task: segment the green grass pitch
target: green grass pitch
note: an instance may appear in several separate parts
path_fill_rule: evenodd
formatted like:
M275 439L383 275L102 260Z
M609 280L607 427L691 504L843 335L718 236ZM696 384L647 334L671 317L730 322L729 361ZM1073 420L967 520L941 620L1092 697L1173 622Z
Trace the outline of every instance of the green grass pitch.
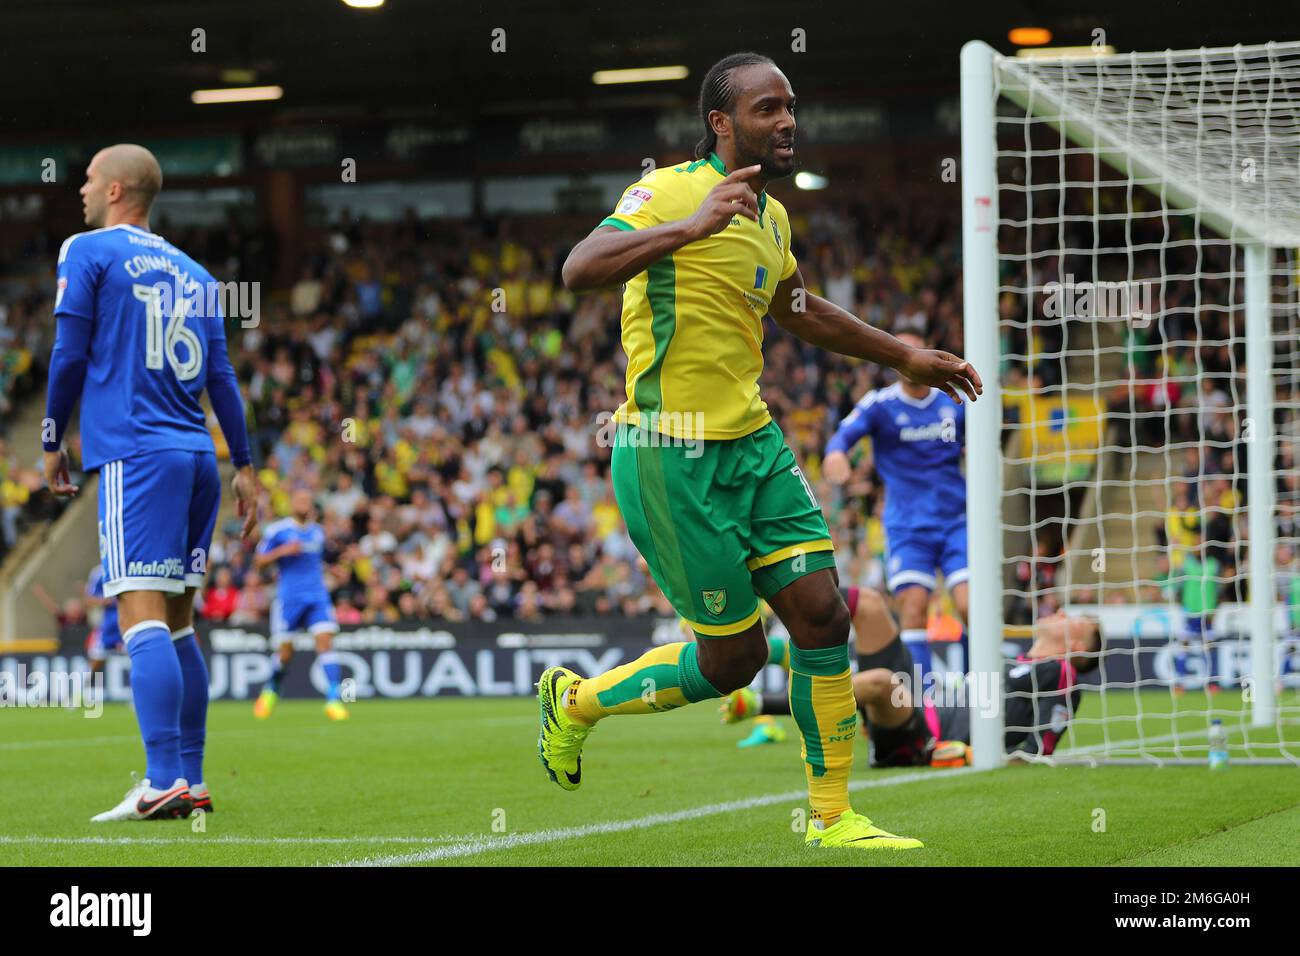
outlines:
M446 865L1264 865L1300 863L1300 768L1232 766L1219 773L1204 767L1010 767L997 771L869 770L861 743L854 775L854 806L887 828L925 840L925 850L883 853L805 849L793 827L804 807L804 778L793 727L786 743L739 751L734 745L748 728L722 727L708 705L656 716L611 718L588 738L582 790L566 794L547 780L536 756L536 707L531 699L360 701L347 723L329 723L319 702L283 701L271 721L258 723L245 703L218 703L211 710L206 772L217 810L197 833L192 821L94 825L88 817L118 802L142 760L133 713L123 705L108 706L98 720L85 719L78 710L6 709L0 714L0 857L7 865L324 865L365 861ZM1175 705L1167 693L1143 693L1142 709L1155 715L1145 733L1169 732L1171 709L1204 710L1205 698L1191 693ZM1077 746L1100 740L1101 726L1081 724L1071 731ZM1137 708L1137 695L1115 695L1108 705Z

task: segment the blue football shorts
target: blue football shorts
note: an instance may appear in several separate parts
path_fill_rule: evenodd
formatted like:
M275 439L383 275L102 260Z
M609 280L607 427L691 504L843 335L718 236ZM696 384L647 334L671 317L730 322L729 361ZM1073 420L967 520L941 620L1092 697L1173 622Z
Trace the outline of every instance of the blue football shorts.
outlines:
M967 552L967 529L964 519L959 523L946 529L886 529L888 546L887 571L888 587L892 594L911 585L919 585L933 592L936 586L935 569L941 570L948 591L969 579Z
M130 591L150 590L174 594L203 586L207 559L220 502L220 482L215 453L169 450L150 452L104 464L100 471L98 511L100 555L104 571L103 591L108 598Z
M338 624L331 601L327 597L296 601L284 601L278 598L271 603L271 636L274 641L281 642L289 640L296 633L305 631L315 635L321 633L338 633Z

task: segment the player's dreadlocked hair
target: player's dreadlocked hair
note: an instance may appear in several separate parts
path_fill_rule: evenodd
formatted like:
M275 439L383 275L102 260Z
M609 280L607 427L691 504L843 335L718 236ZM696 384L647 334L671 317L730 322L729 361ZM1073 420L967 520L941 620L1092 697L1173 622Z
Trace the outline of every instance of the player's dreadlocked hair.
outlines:
M707 121L710 111L718 110L734 116L735 89L731 81L731 71L738 67L773 62L769 57L751 52L742 52L729 55L715 63L707 72L702 83L699 101L700 116L705 125L705 137L695 146L695 158L704 159L716 149L717 136Z

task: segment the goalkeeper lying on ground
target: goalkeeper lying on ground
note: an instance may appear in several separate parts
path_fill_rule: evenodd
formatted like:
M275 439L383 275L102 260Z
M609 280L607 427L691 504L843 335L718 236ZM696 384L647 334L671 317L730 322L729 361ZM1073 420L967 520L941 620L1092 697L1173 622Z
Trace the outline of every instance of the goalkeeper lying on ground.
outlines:
M963 700L956 706L927 699L917 708L911 690L913 661L877 591L849 588L859 666L852 683L857 705L865 721L872 750L872 766L957 765L969 762L970 709ZM1045 756L1052 754L1081 700L1076 675L1095 669L1101 655L1100 626L1094 619L1059 613L1040 619L1033 629L1034 642L1025 654L1003 664L1006 751ZM759 694L746 687L727 696L720 709L724 722L731 723L762 715L790 714L788 698L784 693ZM789 659L778 645L780 639L771 638L770 664ZM769 739L778 740L785 736L777 731Z

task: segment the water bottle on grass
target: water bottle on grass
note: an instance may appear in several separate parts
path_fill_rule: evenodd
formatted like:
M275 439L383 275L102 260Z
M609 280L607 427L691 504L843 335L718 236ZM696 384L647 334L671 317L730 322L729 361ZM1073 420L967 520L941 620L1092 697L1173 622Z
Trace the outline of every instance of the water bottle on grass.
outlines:
M1214 719L1211 724L1208 740L1209 744L1208 762L1211 769L1225 769L1229 761L1226 732L1220 719Z

